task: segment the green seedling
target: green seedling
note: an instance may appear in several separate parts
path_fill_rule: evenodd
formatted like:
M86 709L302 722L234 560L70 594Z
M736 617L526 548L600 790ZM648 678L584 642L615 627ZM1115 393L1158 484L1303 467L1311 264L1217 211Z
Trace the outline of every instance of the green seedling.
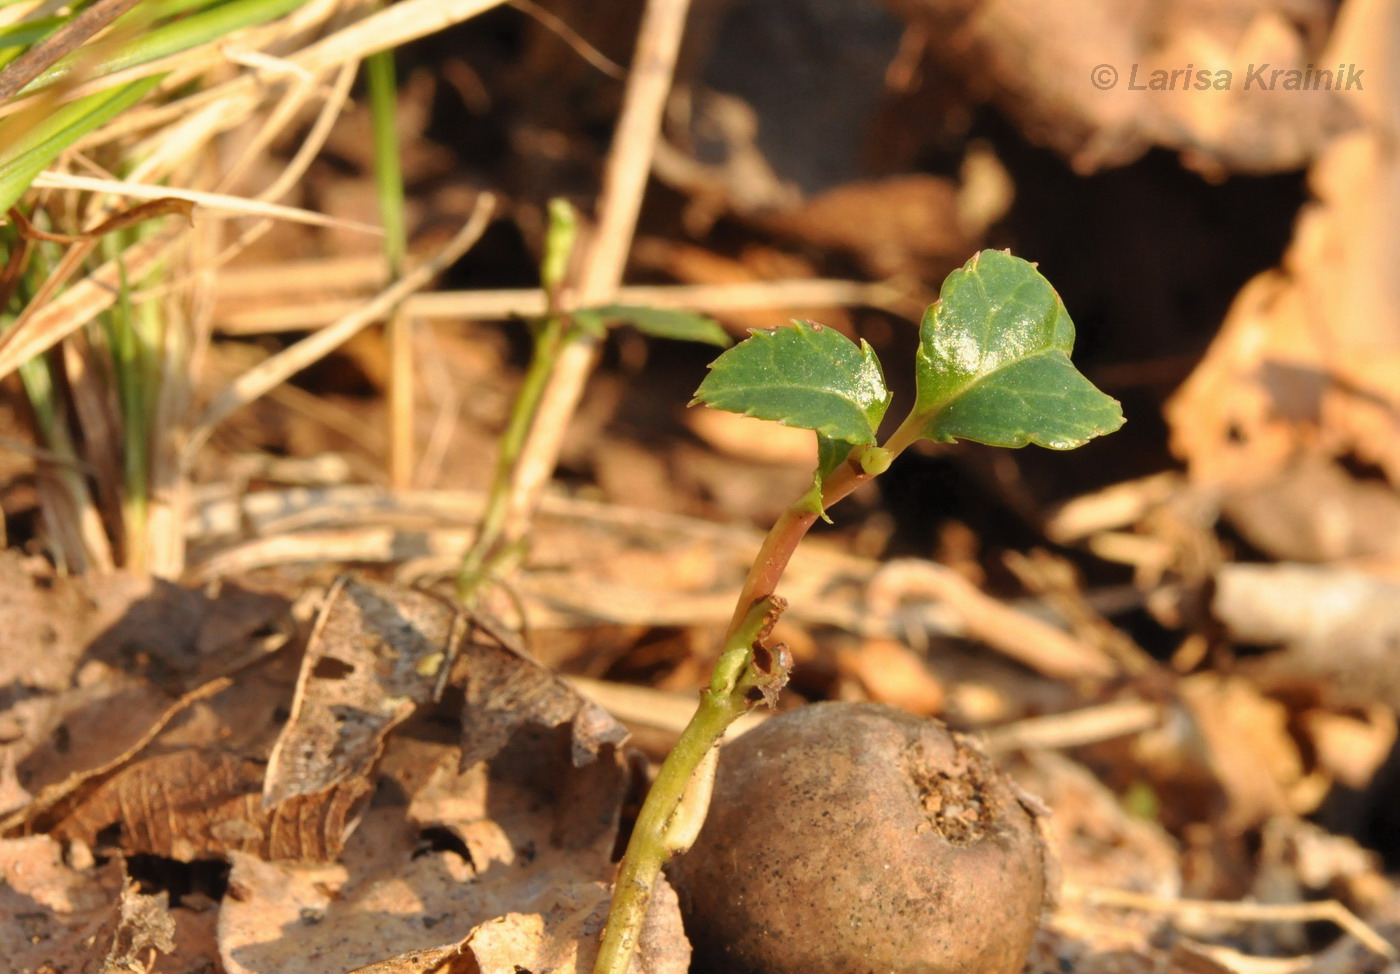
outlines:
M799 541L828 508L880 473L917 439L947 442L964 439L1002 447L1040 446L1066 451L1119 428L1124 421L1119 404L1094 386L1071 362L1075 327L1057 293L1031 263L1003 252L984 250L946 278L938 300L923 316L916 362L916 396L911 411L882 445L876 435L891 400L877 356L865 341L857 345L834 330L811 322L793 322L793 327L754 334L716 359L692 402L815 431L819 451L812 487L785 510L765 539L744 584L709 686L702 693L698 710L662 766L641 810L615 882L612 904L594 974L626 974L654 887L666 859L688 846L703 819L709 791L706 780L714 771L713 751L727 726L761 699L771 704L787 680L790 663L785 648L764 643L784 604L774 591Z

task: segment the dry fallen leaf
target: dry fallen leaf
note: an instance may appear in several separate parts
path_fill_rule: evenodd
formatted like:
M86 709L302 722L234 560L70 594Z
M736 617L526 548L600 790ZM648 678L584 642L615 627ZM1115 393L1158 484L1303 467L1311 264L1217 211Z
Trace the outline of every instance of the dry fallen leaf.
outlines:
M380 770L387 784L345 849L340 866L315 868L269 863L235 852L229 895L220 912L220 950L228 974L291 969L311 956L327 970L367 969L372 971L475 970L512 973L517 969L571 971L592 948L607 902L613 827L626 787L625 762L615 748L602 749L590 764L575 768L568 725L548 730L525 724L512 734L495 759L458 769L460 751L455 746L402 736L390 737ZM686 956L678 965L643 967L646 972L683 972L689 959L673 898L656 909L666 942L654 949ZM475 957L478 968L462 967L462 956Z
M188 749L142 759L117 771L76 801L63 807L63 815L50 828L51 835L67 840L77 839L93 846L110 826L120 825L119 844L124 851L154 854L183 861L221 856L232 851L254 852L270 859L319 862L336 860L372 786L359 777L308 796L296 796L269 810L260 801L264 767L261 761L217 751Z
M1338 60L1371 66L1366 87L1349 98L1367 122L1362 129L1329 142L1308 175L1316 201L1303 209L1281 270L1259 274L1240 291L1206 357L1166 407L1173 451L1187 461L1192 477L1202 483L1247 486L1267 481L1304 448L1336 456L1351 454L1383 469L1392 484L1400 484L1400 312L1400 294L1392 266L1400 229L1400 183L1392 145L1395 80L1382 66L1390 63L1394 12L1384 3L1353 2L1343 5L1329 51Z
M296 796L307 796L368 775L381 750L386 734L434 696L465 627L465 617L453 604L413 589L380 585L343 576L331 587L313 631L303 660L291 714L269 758L263 793L264 804L271 808Z
M107 930L109 939L123 882L121 863L115 859L97 868L78 869L66 864L62 844L47 835L0 840L0 945L0 971L19 974L47 969L80 971L97 955L105 953L106 945L95 947L97 937Z

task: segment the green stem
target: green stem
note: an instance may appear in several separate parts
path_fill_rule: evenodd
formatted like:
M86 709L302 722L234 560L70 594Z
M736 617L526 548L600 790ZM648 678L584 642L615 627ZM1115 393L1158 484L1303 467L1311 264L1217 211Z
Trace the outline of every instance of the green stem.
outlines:
M641 808L614 887L613 900L594 974L624 974L639 935L654 881L670 854L665 830L696 770L729 723L748 708L746 697L717 693L719 686L734 686L737 675L751 660L757 608L773 604L775 589L798 545L818 516L806 494L784 511L765 538L745 580L724 642L725 648L714 666L710 689L703 692L697 712L666 759ZM843 465L824 481L821 504L825 510L879 473L867 473L857 460ZM911 415L884 445L890 462L917 439L923 423ZM741 649L747 654L741 662L734 655ZM703 809L689 810L703 817ZM735 711L723 708L737 706L743 708Z
M514 546L501 544L508 512L510 489L517 461L529 430L534 422L551 372L567 338L567 319L557 315L547 318L536 339L532 358L499 443L495 472L476 539L464 558L458 579L457 593L460 601L469 608L478 602L484 582L496 575L514 552Z
M754 643L770 623L778 607L772 599L764 599L750 605L735 632L728 637L711 686L702 692L699 707L660 769L637 819L615 884L612 904L593 974L626 974L660 871L672 852L667 829L678 812L695 770L716 745L728 726L749 709L745 683L740 678L743 663L751 657Z
M404 188L396 123L397 111L397 95L394 56L392 49L371 54L365 59L373 136L374 174L384 235L384 251L392 278L401 276L407 245Z
M519 458L537 417L551 375L562 352L575 331L572 319L559 312L560 297L577 234L578 220L574 208L560 197L549 201L547 229L540 268L541 282L546 298L546 312L534 337L532 357L499 443L494 476L476 539L466 554L458 576L457 592L459 600L469 609L477 605L486 582L504 573L523 548L523 539L506 537L511 495Z

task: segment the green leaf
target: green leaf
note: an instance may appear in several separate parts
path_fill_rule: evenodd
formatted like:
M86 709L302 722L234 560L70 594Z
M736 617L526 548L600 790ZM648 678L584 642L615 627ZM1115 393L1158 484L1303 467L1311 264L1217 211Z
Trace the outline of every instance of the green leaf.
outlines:
M733 342L713 318L689 312L640 306L608 305L576 310L572 316L577 325L590 333L601 334L609 323L626 324L651 337L705 343L727 349Z
M866 342L856 345L837 331L811 322L794 321L792 327L753 332L749 338L725 352L712 364L693 401L726 410L816 431L821 437L853 444L872 443L890 399L878 358Z
M1075 368L1069 357L1074 341L1074 326L1057 293L1031 263L1003 252L990 250L981 252L945 280L939 299L924 315L917 358L917 398L914 413L922 436L938 441L966 439L997 446L1018 447L1031 443L1057 450L1073 449L1097 436L1117 430L1124 421L1119 403L1099 390Z

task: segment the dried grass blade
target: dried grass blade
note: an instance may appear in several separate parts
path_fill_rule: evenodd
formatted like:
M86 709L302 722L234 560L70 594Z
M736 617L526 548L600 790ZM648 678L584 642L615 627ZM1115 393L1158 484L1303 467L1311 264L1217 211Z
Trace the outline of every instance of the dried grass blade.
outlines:
M117 260L110 260L53 300L38 306L32 303L0 341L0 378L5 377L23 363L46 351L113 304L121 286L121 266ZM185 231L183 227L166 233L128 249L121 258L129 275L135 277L145 273Z
M495 197L483 192L468 222L433 258L410 272L361 308L266 360L242 375L208 404L190 435L189 451L197 450L212 429L226 417L320 359L368 325L382 318L408 295L421 288L470 249L485 230L495 207Z

